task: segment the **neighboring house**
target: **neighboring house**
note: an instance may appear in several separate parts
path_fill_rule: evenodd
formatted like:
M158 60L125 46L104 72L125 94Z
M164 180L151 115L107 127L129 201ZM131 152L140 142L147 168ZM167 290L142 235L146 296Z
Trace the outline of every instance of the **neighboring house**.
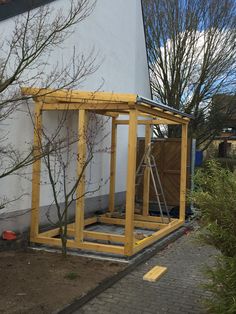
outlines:
M82 84L78 89L93 91L101 86L100 90L119 93L135 93L151 98L143 23L141 1L135 0L98 0L94 12L78 26L78 30L65 42L63 51L56 51L52 58L60 58L62 53L66 57L68 51L73 47L87 51L94 47L98 54L101 65L97 71ZM11 197L26 193L27 195L0 211L0 232L7 229L19 231L28 229L31 203L31 182L22 178L12 176L0 181L0 196ZM8 125L9 131L9 140L19 148L24 148L25 143L32 141L33 129L29 116L19 111ZM118 144L117 167L119 171L116 184L116 200L118 204L124 202L126 186L125 178L127 159L127 135L125 127L118 131ZM12 27L12 16L26 10L25 1L17 0L0 1L0 24L1 34L10 34ZM105 186L91 198L87 199L87 208L91 210L100 209L107 207L108 201L108 186ZM101 176L109 177L109 157L103 156L94 161L92 173L95 179ZM35 6L48 3L56 8L68 6L69 0L48 1L37 0ZM41 207L45 208L51 201L48 187L42 187ZM41 218L42 223L48 223L44 213ZM46 120L53 122L54 118L48 115ZM142 129L139 129L140 135L142 135Z
M214 104L218 106L219 110L223 113L222 120L222 131L220 135L216 137L213 143L217 151L218 157L228 157L236 154L236 96L232 95L222 94L218 94L213 97Z

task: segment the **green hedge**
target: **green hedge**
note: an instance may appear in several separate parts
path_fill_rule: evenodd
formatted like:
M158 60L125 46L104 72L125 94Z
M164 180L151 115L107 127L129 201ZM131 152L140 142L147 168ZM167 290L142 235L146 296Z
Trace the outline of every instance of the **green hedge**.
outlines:
M215 314L220 313L224 314L229 313L236 313L236 175L230 171L221 167L220 163L210 159L203 168L198 170L195 176L195 190L191 195L191 199L194 203L196 207L200 209L200 223L202 227L201 237L205 243L212 245L221 251L222 255L218 258L216 266L208 270L208 275L210 279L210 283L205 287L212 293L212 297L208 301L208 311Z

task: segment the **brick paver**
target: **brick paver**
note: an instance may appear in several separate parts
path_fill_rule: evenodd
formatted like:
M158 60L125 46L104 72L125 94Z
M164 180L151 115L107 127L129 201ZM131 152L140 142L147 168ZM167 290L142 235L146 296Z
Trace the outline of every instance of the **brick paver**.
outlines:
M214 256L218 253L213 248L201 245L194 240L194 233L189 235L185 235L172 244L164 250L158 253L146 263L139 266L135 270L98 296L89 302L73 314L109 314L133 314L160 314L200 314L204 312L201 302L203 298L206 294L200 286L204 281L202 270L205 264L211 265L214 261ZM142 279L143 275L155 265L160 265L168 267L168 272L158 281L154 283L147 282Z

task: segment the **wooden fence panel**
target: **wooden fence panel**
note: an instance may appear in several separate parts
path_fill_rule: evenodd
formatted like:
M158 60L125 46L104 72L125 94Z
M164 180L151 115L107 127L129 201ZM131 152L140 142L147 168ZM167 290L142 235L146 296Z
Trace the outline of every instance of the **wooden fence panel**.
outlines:
M167 204L170 206L175 206L179 205L180 181L180 175L181 153L181 139L176 138L172 139L152 139L153 145L152 154L154 155L164 192ZM138 165L144 153L144 139L139 137L138 141L137 160L137 165ZM142 200L143 184L141 183L138 187L136 192L137 200ZM155 202L156 199L152 182L150 182L150 202ZM190 142L188 148L188 173L190 168ZM187 187L189 187L189 173L188 175L187 182Z

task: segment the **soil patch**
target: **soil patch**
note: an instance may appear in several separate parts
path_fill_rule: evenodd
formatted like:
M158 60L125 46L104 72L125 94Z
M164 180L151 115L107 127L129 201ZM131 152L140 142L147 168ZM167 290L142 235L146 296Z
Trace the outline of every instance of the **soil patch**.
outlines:
M85 294L90 290L96 287L100 282L125 268L125 265L117 262L102 261L84 257L73 256L69 256L65 259L60 254L38 251L28 250L30 251L16 251L0 252L0 280L1 284L0 301L0 313L15 314L21 313L42 314L53 313Z

